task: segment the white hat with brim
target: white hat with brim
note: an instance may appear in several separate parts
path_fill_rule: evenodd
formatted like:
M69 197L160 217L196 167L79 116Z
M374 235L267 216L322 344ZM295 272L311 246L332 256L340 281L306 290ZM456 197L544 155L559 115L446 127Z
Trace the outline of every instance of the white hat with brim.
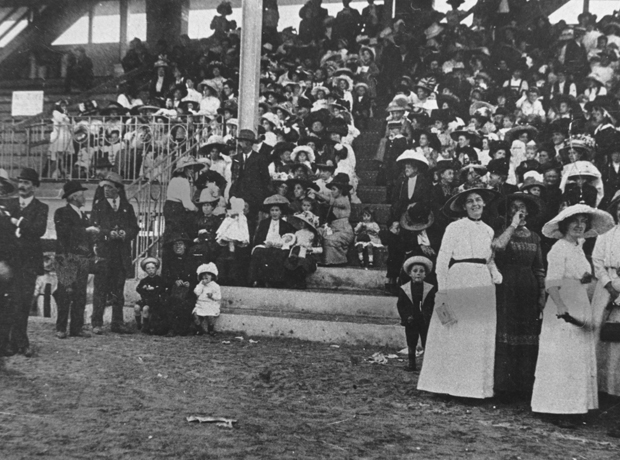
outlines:
M192 157L183 157L177 161L176 166L174 170L175 171L181 170L186 168L191 167L197 170L201 169L205 166L203 163L199 162Z
M444 205L442 209L445 215L452 217L465 215L467 213L463 208L463 201L470 193L475 193L481 196L487 206L492 201L499 196L499 193L491 189L481 188L470 188L472 189L465 190L451 197Z
M428 160L426 158L422 153L410 149L405 151L395 160L398 162L408 162L406 161L414 162L418 165L421 166L424 171L428 170L429 166Z
M319 91L323 91L325 95L326 96L330 94L330 90L327 87L323 86L317 86L313 88L312 87L311 94L312 96L316 97Z
M197 274L198 278L204 273L209 273L217 277L219 273L217 267L214 263L210 262L212 263L204 264L200 265L197 269Z
M422 256L412 256L405 261L403 265L403 269L405 273L409 273L409 271L413 265L417 264L422 265L426 268L427 274L431 272L433 268L433 262L426 257Z
M146 269L146 265L150 263L154 264L158 270L160 266L160 262L158 258L154 257L147 257L140 262L140 267L144 270Z
M615 225L613 217L607 212L589 206L584 204L578 204L567 207L563 210L555 217L544 225L542 231L543 235L549 238L560 239L564 237L558 228L561 222L573 216L580 214L585 214L590 215L590 229L584 235L585 238L589 238L599 236L610 230Z
M297 157L300 152L304 152L307 154L308 160L310 163L314 163L315 159L315 154L312 148L306 145L300 145L295 147L291 153L291 159L294 163L295 162Z

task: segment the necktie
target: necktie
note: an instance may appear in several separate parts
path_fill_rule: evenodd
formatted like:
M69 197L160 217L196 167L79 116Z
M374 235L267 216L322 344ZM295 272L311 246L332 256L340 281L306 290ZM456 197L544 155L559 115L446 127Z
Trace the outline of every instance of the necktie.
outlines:
M118 209L117 199L115 197L112 201L112 206L114 211L116 212Z
M20 209L23 210L26 206L26 205L25 201L21 201L20 199Z

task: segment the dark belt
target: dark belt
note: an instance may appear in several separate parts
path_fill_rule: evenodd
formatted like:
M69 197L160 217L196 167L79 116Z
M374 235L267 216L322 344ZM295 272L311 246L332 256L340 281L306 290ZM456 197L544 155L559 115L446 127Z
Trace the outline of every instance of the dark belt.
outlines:
M487 260L486 259L476 258L473 258L469 259L463 259L459 260L451 259L449 263L449 268L456 264L462 263L479 264L485 265L487 264Z

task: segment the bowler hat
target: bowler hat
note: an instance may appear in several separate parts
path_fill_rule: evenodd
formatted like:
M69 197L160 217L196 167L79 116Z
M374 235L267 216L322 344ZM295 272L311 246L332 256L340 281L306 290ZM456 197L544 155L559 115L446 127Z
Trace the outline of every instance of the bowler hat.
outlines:
M33 169L31 168L23 168L20 172L19 177L18 175L17 180L22 179L22 180L26 180L32 182L34 186L38 187L40 184L39 174Z
M79 181L71 180L64 184L63 188L63 192L62 199L66 199L67 198L74 193L78 192L79 191L87 191L88 189L82 186L80 182Z
M248 141L252 143L257 143L258 141L256 135L253 130L247 129L241 129L237 138L237 140Z

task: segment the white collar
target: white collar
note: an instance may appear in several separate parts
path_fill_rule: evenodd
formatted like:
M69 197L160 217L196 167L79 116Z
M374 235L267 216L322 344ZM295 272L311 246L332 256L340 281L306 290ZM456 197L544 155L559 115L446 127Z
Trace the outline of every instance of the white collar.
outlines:
M19 200L20 206L25 207L27 207L33 201L34 197L34 195L27 198L25 198L19 197Z
M82 210L71 203L69 203L69 206L75 210L81 218L83 215L83 214Z

